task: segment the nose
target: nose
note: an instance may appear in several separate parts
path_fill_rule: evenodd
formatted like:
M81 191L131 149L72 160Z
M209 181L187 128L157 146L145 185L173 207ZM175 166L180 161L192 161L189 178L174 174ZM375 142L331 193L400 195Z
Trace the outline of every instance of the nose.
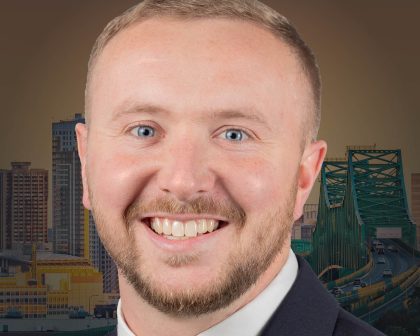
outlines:
M161 191L174 197L180 201L188 201L198 197L203 196L214 188L216 179L215 174L211 167L209 151L209 146L197 139L197 141L191 137L182 137L177 140L172 140L166 152L158 173L158 185Z

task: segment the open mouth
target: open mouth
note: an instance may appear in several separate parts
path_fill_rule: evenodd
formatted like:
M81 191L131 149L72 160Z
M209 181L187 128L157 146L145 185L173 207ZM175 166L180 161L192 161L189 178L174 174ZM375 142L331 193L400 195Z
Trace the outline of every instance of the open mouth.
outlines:
M171 240L179 240L190 239L199 236L211 233L227 225L227 222L214 219L208 219L206 218L183 221L165 218L153 217L147 217L142 220L155 233Z

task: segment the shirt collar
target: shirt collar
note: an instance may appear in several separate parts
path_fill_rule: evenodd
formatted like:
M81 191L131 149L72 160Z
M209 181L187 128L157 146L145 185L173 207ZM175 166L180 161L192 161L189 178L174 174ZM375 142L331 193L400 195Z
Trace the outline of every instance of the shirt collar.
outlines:
M131 331L126 323L126 322L122 313L121 302L121 298L118 302L117 309L117 335L120 336L135 336L135 334Z
M281 270L271 282L256 298L227 318L209 329L199 334L199 336L214 336L218 335L241 336L258 336L275 311L289 291L293 284L296 278L298 270L298 263L294 253L291 249L288 258L285 264Z
M198 335L199 336L211 336L226 335L233 336L237 335L244 336L258 336L275 311L289 291L293 284L296 278L298 270L298 263L294 253L291 249L288 258L285 264L281 270L271 282L256 298L224 320ZM117 305L118 332L118 336L135 336L126 323L123 316L121 306L121 298Z

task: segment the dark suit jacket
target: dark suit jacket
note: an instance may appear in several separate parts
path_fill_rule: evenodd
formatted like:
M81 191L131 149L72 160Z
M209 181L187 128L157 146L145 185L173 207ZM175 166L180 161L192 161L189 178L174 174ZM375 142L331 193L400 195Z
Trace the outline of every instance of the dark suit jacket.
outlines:
M298 275L295 282L281 304L276 310L262 332L262 336L372 336L376 336L385 335L341 308L335 299L322 285L306 261L302 257L297 256L299 267ZM106 336L117 336L116 330Z

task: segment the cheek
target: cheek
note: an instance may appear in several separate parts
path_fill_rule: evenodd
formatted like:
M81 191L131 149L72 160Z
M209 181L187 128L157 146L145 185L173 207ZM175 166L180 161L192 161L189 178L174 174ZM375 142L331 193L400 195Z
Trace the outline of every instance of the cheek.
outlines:
M105 155L105 149L95 150L93 152L102 154L89 157L87 170L88 172L89 186L94 197L96 203L101 205L101 209L109 213L113 212L117 214L122 214L125 209L137 198L139 189L144 182L141 178L142 174L138 172L142 166L139 158L116 151L112 152L108 148Z
M235 160L236 162L234 167L226 165L223 168L224 183L228 191L238 204L246 211L248 215L254 215L258 216L265 208L268 211L276 211L283 201L288 195L290 189L295 175L295 167L287 167L286 163L282 162L280 158L277 160L262 158L255 158L249 159Z

